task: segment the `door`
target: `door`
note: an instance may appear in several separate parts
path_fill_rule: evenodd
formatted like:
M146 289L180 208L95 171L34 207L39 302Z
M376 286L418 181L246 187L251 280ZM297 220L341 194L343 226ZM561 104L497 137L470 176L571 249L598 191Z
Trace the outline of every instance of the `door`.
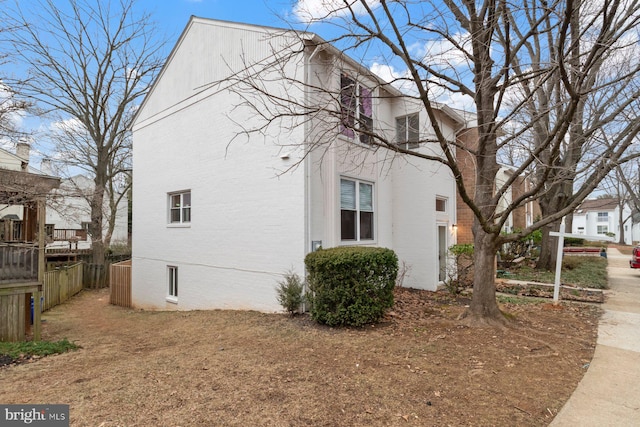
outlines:
M438 242L438 280L441 282L445 281L446 277L447 257L447 249L448 245L447 238L447 225L438 225L438 230L437 234Z

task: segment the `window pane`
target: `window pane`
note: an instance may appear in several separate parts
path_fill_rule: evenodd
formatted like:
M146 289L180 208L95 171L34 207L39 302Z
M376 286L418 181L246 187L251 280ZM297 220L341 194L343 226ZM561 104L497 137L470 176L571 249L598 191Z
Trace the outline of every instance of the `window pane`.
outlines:
M341 240L356 240L356 211L341 210Z
M360 240L373 240L373 212L360 212Z
M436 211L439 212L446 212L446 200L444 199L436 199Z
M173 208L182 206L181 205L181 199L180 194L176 194L178 195L172 195L171 198L171 207Z
M419 138L419 114L414 114L408 117L408 142L418 142Z
M365 211L373 211L373 205L372 184L359 183L359 196L360 210Z
M347 209L356 210L355 181L345 180L340 180L340 187L341 209Z
M191 206L191 196L190 192L189 192L182 194L182 202L183 206Z
M372 118L372 107L371 90L362 86L360 88L360 115L368 118Z
M180 222L180 208L174 209L173 207L170 212L171 216L171 221L172 223L176 222Z
M356 106L357 104L355 86L355 81L345 75L341 75L341 91L340 95L341 111L341 133L349 137L354 137L354 131L356 116Z
M191 214L191 209L190 207L186 207L182 209L182 221L185 222L190 222L191 218L190 212Z
M401 143L405 143L406 141L406 136L407 132L406 125L406 119L407 118L404 117L400 118L396 118L396 143L400 144Z

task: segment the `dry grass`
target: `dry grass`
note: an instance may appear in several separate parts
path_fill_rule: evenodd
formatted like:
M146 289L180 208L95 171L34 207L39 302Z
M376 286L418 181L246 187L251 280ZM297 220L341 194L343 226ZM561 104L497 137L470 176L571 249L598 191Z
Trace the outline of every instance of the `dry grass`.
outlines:
M315 325L306 317L289 318L283 315L233 311L143 312L108 305L106 291L85 291L79 296L45 314L44 338L54 340L66 338L82 346L80 350L0 369L0 401L6 403L69 403L72 426L342 426L547 425L564 404L583 375L594 349L599 308L576 304L554 306L543 303L531 304L519 300L503 305L514 320L513 326L501 330L463 327L456 319L464 308L465 300L453 300L446 294L397 289L395 307L382 324L361 329L334 329Z

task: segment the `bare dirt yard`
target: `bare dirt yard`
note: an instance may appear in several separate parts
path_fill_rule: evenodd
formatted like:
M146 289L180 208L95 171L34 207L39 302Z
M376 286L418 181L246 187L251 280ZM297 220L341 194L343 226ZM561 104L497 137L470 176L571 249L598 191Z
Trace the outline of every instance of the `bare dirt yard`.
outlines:
M501 305L512 317L512 327L501 329L465 327L456 319L469 301L444 294L401 289L396 290L396 306L381 324L360 329L330 328L316 325L306 316L290 318L285 315L230 311L148 312L109 306L107 290L87 291L44 314L43 336L49 340L68 339L83 347L76 351L0 368L0 403L69 403L72 426L529 426L547 426L569 397L587 369L594 351L600 307L574 302L553 306L547 301L525 304L514 298Z

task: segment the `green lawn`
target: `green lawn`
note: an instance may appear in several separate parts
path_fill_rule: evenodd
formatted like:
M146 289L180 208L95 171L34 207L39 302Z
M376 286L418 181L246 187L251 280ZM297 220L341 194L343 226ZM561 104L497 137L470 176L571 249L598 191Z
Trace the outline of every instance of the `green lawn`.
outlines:
M573 285L598 289L605 289L608 287L606 266L607 268L607 261L605 258L592 256L565 256L563 260L563 266L561 280L563 284ZM526 265L508 268L510 279L532 281L546 283L554 283L555 279L555 271L538 270Z

